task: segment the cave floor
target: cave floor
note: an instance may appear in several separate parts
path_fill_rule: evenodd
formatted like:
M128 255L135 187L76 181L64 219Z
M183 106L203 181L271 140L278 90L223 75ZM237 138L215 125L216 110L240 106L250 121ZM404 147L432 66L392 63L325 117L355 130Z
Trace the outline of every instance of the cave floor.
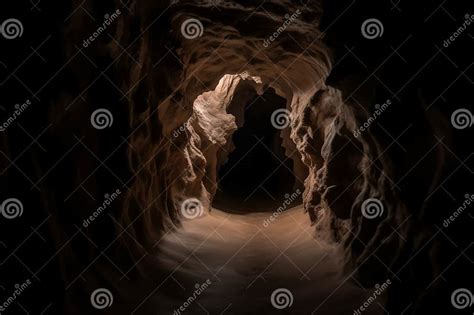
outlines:
M186 314L268 314L272 313L291 314L351 314L362 305L373 292L372 290L363 290L353 283L350 276L341 275L341 258L336 249L314 238L314 227L310 226L308 217L299 206L285 211L266 227L262 223L269 218L270 213L231 214L215 209L210 213L196 219L184 221L183 226L175 232L167 234L160 243L159 268L165 271L168 285L158 292L159 308L171 314L193 295L196 284L203 284L208 280L209 285L186 309ZM273 291L279 288L287 288L293 294L293 303L291 307L281 310L274 308L269 300ZM383 314L381 307L375 302L364 314Z

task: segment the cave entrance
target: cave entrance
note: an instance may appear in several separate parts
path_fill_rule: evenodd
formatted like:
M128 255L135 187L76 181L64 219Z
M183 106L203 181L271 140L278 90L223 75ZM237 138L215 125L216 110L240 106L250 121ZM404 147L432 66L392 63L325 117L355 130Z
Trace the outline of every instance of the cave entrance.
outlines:
M218 189L212 205L217 208L229 212L248 212L275 211L282 203L294 190L295 178L293 171L293 160L285 155L285 149L282 145L281 130L274 127L271 118L274 110L286 108L286 99L277 95L273 89L268 88L264 94L259 96L255 91L245 105L243 125L232 136L233 143L235 148L228 156L224 164L220 166L217 177ZM229 110L232 114L232 105Z

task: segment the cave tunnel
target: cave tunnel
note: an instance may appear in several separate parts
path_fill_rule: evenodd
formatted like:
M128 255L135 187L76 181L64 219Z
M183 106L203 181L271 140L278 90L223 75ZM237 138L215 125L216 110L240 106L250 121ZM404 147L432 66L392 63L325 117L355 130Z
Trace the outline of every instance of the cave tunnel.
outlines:
M472 314L474 298L472 287L474 192L472 186L474 170L472 93L474 76L472 44L474 17L467 1L243 0L101 0L66 0L60 1L2 1L0 25L0 227L0 312L7 314L153 314L194 315L336 314L377 315ZM273 113L285 113L289 121L283 128L273 120Z
M217 193L214 199L213 206L224 210L236 212L263 211L275 210L289 193L293 191L296 179L293 172L293 160L285 155L285 149L282 145L281 130L277 125L272 123L272 114L277 110L286 108L286 99L277 95L272 88L268 88L262 96L253 91L253 96L244 106L243 125L231 136L234 148L228 155L225 162L219 168L217 181L218 187Z

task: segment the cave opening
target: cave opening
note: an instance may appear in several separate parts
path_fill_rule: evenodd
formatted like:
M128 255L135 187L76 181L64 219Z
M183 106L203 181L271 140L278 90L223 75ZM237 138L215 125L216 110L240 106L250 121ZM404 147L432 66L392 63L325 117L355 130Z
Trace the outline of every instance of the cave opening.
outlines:
M218 189L212 205L217 208L229 212L240 212L244 213L253 212L274 211L294 189L295 179L293 172L293 160L285 155L285 149L282 144L282 128L277 128L272 120L272 115L275 111L286 108L286 99L276 94L273 88L269 88L260 96L252 88L251 95L240 110L242 118L237 114L236 120L243 118L243 122L232 137L234 149L228 154L223 164L219 167L217 177ZM233 104L230 105L229 112L234 112Z

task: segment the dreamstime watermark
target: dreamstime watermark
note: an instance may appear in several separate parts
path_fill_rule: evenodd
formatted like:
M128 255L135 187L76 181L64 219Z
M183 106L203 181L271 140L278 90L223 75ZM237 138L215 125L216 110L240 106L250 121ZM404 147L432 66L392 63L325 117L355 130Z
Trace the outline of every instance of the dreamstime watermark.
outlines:
M279 129L283 129L289 126L291 122L290 113L290 111L286 109L277 109L272 113L271 118L271 123L274 128Z
M112 126L113 122L113 116L111 112L107 109L101 108L96 110L91 114L90 121L92 125L95 129L101 130Z
M101 206L98 207L88 218L84 219L82 224L84 228L86 228L105 210L111 205L113 201L117 199L121 193L120 189L116 189L116 191L111 194L105 194L104 197L105 198Z
M368 298L359 308L354 310L353 315L359 315L363 312L368 309L371 304L376 300L378 296L382 295L382 294L392 283L390 279L387 279L382 285L376 284L375 286L375 290L372 295L368 297Z
M181 33L184 38L189 39L195 39L202 36L203 34L204 28L202 22L195 18L189 18L182 23L181 28Z
M463 108L460 108L453 112L451 116L451 123L453 127L460 130L465 129L471 127L474 123L474 117L472 113L467 109Z
M9 219L13 219L19 217L23 214L23 205L20 200L19 200L15 198L9 198L5 200L0 204L0 212L4 218Z
M99 288L95 290L94 290L91 295L90 297L90 301L93 307L97 309L104 309L111 306L113 303L113 295L111 291L105 288Z
M182 133L186 131L192 123L197 117L196 113L195 115L194 113L185 123L181 125L177 128L173 130L172 135L175 138L179 137Z
M294 22L301 14L301 12L298 8L291 16L288 14L285 15L285 20L283 23L273 34L263 41L263 47L268 48L270 44L276 40L280 35L280 34L284 32L288 26Z
M181 212L184 218L189 219L194 219L199 217L203 215L204 211L204 208L201 202L201 201L196 198L189 198L185 200L184 200L181 205Z
M465 31L471 24L474 24L474 14L465 14L465 19L462 25L448 38L444 40L443 45L446 49L447 48Z
M103 34L108 27L116 20L121 13L120 9L117 9L114 13L110 14L105 14L104 19L105 17L105 19L102 25L97 28L97 29L92 33L93 34L83 41L83 47L86 48L96 39L102 34Z
M13 18L9 18L1 23L0 26L0 35L1 35L6 39L14 39L18 37L21 37L23 33L23 26L21 22L17 19Z
M212 283L211 279L207 279L204 283L200 284L195 284L195 289L192 295L188 297L188 299L178 308L174 310L173 315L181 315L181 313L186 311L186 309L201 295Z
M301 195L301 193L300 189L297 189L294 193L290 194L285 194L285 199L281 206L274 212L270 215L271 216L263 221L263 225L265 228L269 226L273 221L275 221L278 216L286 210L287 210L290 205Z
M285 288L278 288L272 292L270 300L273 307L277 309L281 309L290 308L292 305L294 300L293 295L290 290L289 290Z
M465 194L465 199L461 206L458 207L449 217L443 221L443 226L446 228L458 218L471 204L474 204L474 194Z
M22 284L15 284L15 289L12 294L5 299L1 305L0 303L0 315L2 314L1 312L5 311L8 307L14 303L18 297L22 295L22 294L32 283L30 279L26 279Z
M17 104L14 106L15 110L13 112L0 126L0 132L3 132L18 119L27 108L31 105L31 101L28 99L22 104Z
M474 303L474 296L470 290L465 288L459 288L454 291L451 295L451 302L453 306L457 309L465 309L471 307Z
M378 199L376 198L369 198L365 200L364 200L361 206L361 209L362 215L368 219L373 219L382 216L384 211L384 207L382 202Z
M381 21L375 18L371 18L364 21L361 26L361 33L365 38L370 39L374 39L383 35L384 31L384 27Z
M363 124L359 126L359 128L353 132L354 137L357 138L362 134L362 132L366 131L379 116L392 104L391 100L386 100L382 105L378 104L375 104L375 110Z

